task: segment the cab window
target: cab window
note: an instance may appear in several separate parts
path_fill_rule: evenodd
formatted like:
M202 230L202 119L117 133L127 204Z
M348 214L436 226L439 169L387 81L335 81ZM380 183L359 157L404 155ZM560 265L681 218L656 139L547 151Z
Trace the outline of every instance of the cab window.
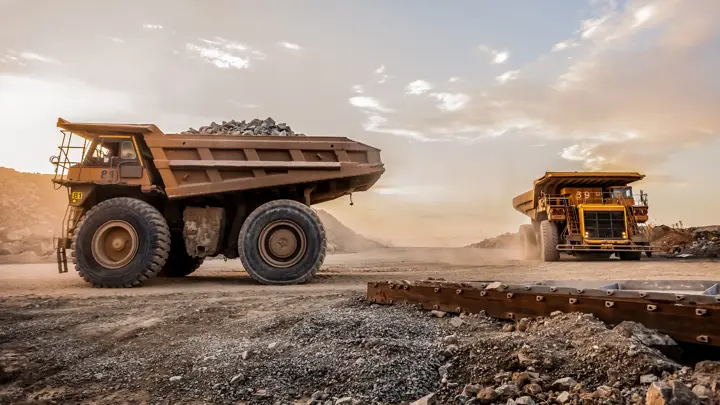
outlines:
M122 141L120 149L120 158L124 160L134 160L138 157L134 147L133 143L130 141Z

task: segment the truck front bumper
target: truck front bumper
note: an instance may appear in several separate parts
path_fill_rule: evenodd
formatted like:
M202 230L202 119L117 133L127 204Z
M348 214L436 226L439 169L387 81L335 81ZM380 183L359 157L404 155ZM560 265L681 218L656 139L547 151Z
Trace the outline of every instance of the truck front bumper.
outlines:
M640 245L625 243L627 244L592 244L594 245L586 244L561 244L557 245L557 250L565 252L616 252L627 251L650 252L661 252L662 248L658 246Z

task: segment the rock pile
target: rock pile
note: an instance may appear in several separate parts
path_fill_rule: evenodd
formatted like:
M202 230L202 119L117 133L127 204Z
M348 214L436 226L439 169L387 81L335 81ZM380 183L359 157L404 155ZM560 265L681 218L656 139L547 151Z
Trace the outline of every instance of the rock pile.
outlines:
M185 134L229 135L238 136L305 136L304 134L293 132L290 126L284 123L277 123L270 116L264 120L256 118L249 122L232 120L230 121L224 121L220 124L213 122L207 126L202 126L198 129L191 128L180 133Z
M683 229L679 228L672 228L664 225L652 227L651 237L654 244L662 247L664 251L673 255L681 257L692 257L715 258L720 257L720 226L716 226L696 227Z

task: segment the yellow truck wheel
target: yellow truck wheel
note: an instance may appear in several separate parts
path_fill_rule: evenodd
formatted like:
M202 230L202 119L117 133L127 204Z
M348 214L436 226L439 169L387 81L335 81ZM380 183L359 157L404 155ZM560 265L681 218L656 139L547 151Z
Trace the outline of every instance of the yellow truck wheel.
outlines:
M121 197L107 200L96 205L83 216L73 236L71 251L72 258L79 275L87 282L96 287L105 287L118 288L139 286L144 281L156 275L167 261L171 242L169 229L165 219L158 210L146 202L132 198Z
M238 237L238 253L244 267L253 279L264 284L280 285L305 283L314 276L324 261L326 253L326 237L325 230L317 214L312 208L293 200L275 200L262 205L253 211L244 222Z
M559 242L558 230L556 224L547 220L543 220L540 225L540 247L541 259L546 262L559 261L559 251L557 250L558 240Z
M162 269L157 275L157 277L162 277L177 278L189 275L198 269L204 261L204 258L191 257L187 252L182 232L171 232L171 246L168 258Z

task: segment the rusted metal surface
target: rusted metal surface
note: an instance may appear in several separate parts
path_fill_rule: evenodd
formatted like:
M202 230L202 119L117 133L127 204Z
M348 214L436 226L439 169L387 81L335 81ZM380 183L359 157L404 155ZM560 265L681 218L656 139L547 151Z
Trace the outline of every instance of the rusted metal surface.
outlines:
M183 213L184 226L183 235L187 252L190 256L203 258L208 256L212 256L218 253L220 249L225 227L225 209L216 207L186 207Z
M324 202L354 192L367 190L377 182L385 170L378 149L344 137L316 136L294 137L177 134L165 134L156 125L147 124L73 123L59 118L57 126L94 142L110 137L132 139L135 145L144 145L149 153L145 154L138 150L140 168L122 178L104 167L95 170L75 164L70 170L72 183L91 182L101 184L129 184L147 187L152 184L143 165L146 159L151 162L162 180L164 193L171 199L303 184L308 186L321 185L311 197L311 204ZM143 171L138 179L138 171Z
M677 280L568 281L553 281L508 283L493 281L450 282L438 280L414 281L388 281L367 283L367 300L380 304L406 303L418 305L425 309L457 313L476 313L503 319L518 319L526 317L550 316L554 311L591 313L601 320L611 325L626 321L634 321L666 334L678 341L698 343L720 346L720 285L715 281Z

